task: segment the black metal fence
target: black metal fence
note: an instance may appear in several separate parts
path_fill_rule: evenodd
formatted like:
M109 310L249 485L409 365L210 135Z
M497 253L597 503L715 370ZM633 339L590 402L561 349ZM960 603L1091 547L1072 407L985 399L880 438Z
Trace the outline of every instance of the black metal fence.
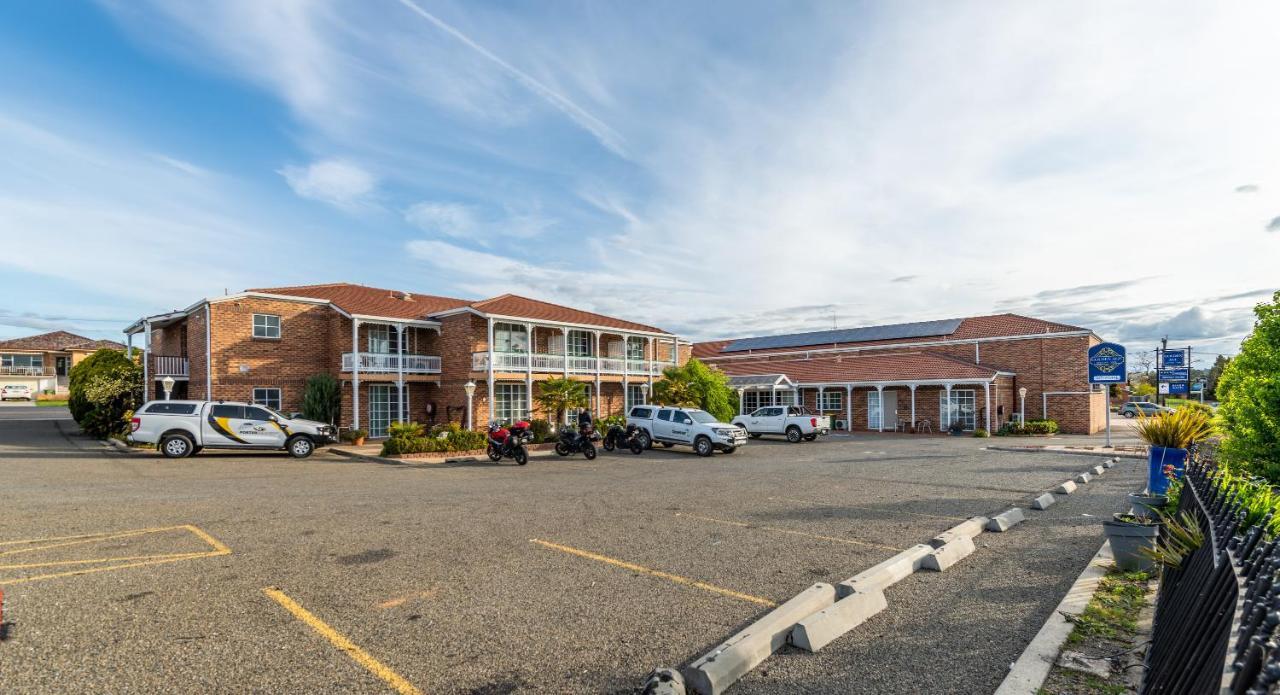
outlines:
M1265 694L1280 686L1280 650L1277 629L1280 624L1280 542L1264 539L1264 531L1272 517L1246 527L1240 499L1215 484L1216 467L1209 456L1193 456L1187 466L1178 511L1190 513L1204 534L1204 542L1176 568L1164 568L1156 603L1151 646L1147 654L1141 693L1200 694L1219 692Z

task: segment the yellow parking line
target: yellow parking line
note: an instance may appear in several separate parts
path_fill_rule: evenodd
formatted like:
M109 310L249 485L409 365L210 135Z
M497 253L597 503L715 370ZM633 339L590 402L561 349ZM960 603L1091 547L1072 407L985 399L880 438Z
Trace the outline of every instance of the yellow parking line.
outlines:
M201 529L193 525L148 528L116 533L97 534L92 537L82 536L69 536L61 538L76 538L80 540L2 552L0 556L68 546L103 540L110 540L172 530L188 530L209 544L214 549L199 552L99 558L5 565L1 569L29 569L43 567L120 562L125 564L109 564L105 566L75 569L62 572L10 579L0 578L0 585L7 586L31 582L144 566L164 564L186 560L227 555L232 553L231 549ZM20 541L7 541L6 544L60 540L58 537Z
M769 499L793 502L814 505L820 505L832 507L838 506L844 508L854 509L896 514L903 514L927 518L960 521L966 521L967 517L961 517L923 513L912 512L903 510L888 512L884 510L841 503L834 503L800 499L785 497L770 497Z
M681 585L690 586L714 593L769 607L777 607L776 603L768 599L739 592L685 577L645 567L595 553L539 539L530 539L531 542L548 548L619 567L651 576L668 580Z
M0 556L89 543L106 540L110 540L166 531L188 528L184 526L171 526L140 529L115 533L98 534L90 536L77 536L65 537L78 539L64 542L25 548L0 552ZM15 541L6 541L5 545L42 542L49 540L60 540L56 538L34 539Z
M306 624L340 650L367 670L381 679L402 695L421 695L421 691L402 677L297 603L279 589L274 587L265 587L262 591L300 620Z
M885 549L897 552L904 549L897 547L845 538L827 536L789 529L714 518L685 513L676 513L675 515L709 522L735 526L743 528L750 528L770 531L827 541Z
M55 561L47 562L0 565L0 570L9 569L22 569L71 565L80 564L89 564L109 562L120 562L155 559L179 559L209 556L221 554L213 551L198 551L200 552L146 555L122 557L111 557L91 559Z

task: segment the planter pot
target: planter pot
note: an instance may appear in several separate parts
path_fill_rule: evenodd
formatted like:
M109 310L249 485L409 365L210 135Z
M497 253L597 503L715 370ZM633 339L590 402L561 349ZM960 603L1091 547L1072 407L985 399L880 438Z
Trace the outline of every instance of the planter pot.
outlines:
M1188 453L1186 449L1151 446L1148 453L1149 466L1147 491L1154 495L1162 495L1167 492L1170 480L1164 475L1164 467L1170 465L1174 467L1175 477L1181 478L1185 465Z
M352 444L357 447L364 446L366 441L364 437L360 437L352 440Z
M1158 537L1160 526L1156 524L1143 525L1124 521L1113 520L1104 522L1104 532L1110 544L1116 565L1120 569L1127 572L1138 571L1151 571L1155 565L1155 561L1140 551L1144 548L1154 551Z
M1169 501L1166 495L1153 495L1138 493L1131 493L1126 497L1131 507L1131 513L1140 518L1153 520L1158 518L1154 510L1162 507Z

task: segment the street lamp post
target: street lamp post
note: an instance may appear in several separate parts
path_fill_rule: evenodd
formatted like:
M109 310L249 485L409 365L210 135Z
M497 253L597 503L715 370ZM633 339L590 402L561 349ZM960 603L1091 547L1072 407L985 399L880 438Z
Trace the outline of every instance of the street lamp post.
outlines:
M1027 392L1027 387L1020 387L1018 391L1020 398L1020 424L1025 424L1025 399Z
M640 386L642 393L642 400L644 404L648 405L648 394L650 386L647 382L643 382Z
M176 382L175 381L172 376L167 376L162 380L162 384L165 395L165 400L170 400L172 390Z
M467 417L466 426L468 430L473 429L473 399L476 388L476 384L473 380L469 380L463 387L467 398Z
M744 399L744 395L745 387L740 387L736 389L739 396L739 415L743 414L744 405L745 403Z

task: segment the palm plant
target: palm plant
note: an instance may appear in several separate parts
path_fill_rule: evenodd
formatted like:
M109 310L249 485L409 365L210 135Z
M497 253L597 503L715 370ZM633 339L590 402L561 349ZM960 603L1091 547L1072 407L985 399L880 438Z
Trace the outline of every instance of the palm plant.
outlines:
M544 413L555 413L555 422L563 422L565 412L570 409L587 407L589 400L587 395L585 383L563 378L554 378L540 383L539 394L533 398Z
M1200 410L1188 408L1180 408L1172 413L1150 416L1139 414L1139 420L1136 427L1139 437L1152 446L1180 449L1186 449L1192 444L1206 439L1215 432L1209 415Z

